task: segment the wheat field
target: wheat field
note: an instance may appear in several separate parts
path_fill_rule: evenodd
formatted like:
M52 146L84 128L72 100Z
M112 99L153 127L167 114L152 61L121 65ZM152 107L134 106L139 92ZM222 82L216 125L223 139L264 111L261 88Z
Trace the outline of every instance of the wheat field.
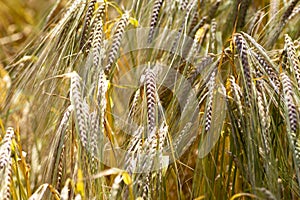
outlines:
M231 199L300 199L300 3L296 0L148 0L46 0L40 1L0 0L0 199L28 199L32 200L51 199L138 199Z

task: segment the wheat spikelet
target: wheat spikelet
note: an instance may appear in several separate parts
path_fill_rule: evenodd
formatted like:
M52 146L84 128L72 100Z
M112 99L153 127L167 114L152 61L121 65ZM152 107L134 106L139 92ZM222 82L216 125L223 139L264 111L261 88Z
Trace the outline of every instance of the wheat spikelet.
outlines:
M65 145L63 145L60 156L59 161L57 172L57 178L56 189L59 190L61 186L62 181L63 169L63 165L65 149Z
M279 91L280 85L280 83L277 72L272 68L270 64L268 64L268 62L258 53L253 52L251 53L255 55L254 56L258 62L263 68L265 71L269 76L272 82L272 86L274 87L275 91Z
M150 28L148 36L148 43L151 43L153 39L155 29L157 24L158 18L159 13L161 8L164 1L165 0L156 0L154 3L153 10L152 8L152 13L150 25Z
M120 20L117 25L116 30L113 36L112 46L109 52L108 57L108 62L105 68L105 74L107 74L108 75L111 70L112 65L114 62L120 47L122 38L125 31L125 27L128 25L129 21L129 12L126 11L122 16Z
M267 151L268 153L270 150L270 144L269 146L270 141L268 133L269 131L270 126L270 122L268 114L268 109L266 105L265 106L265 101L263 91L263 84L261 80L258 78L262 76L261 72L258 71L256 74L257 74L257 78L258 80L256 83L257 88L256 92L257 94L257 103L259 114L261 120L260 121L262 128L262 135L264 144Z
M231 91L234 95L234 98L238 106L239 111L241 114L242 116L243 114L243 109L241 101L241 90L239 86L239 85L236 84L234 76L230 76L229 79Z
M208 22L210 22L215 16L217 10L218 10L221 0L217 0L212 6L209 11L208 16Z
M85 107L81 94L82 90L81 92L80 78L79 75L75 72L74 72L71 78L70 95L71 101L75 111L76 127L77 127L81 142L83 147L86 147L87 141L87 133L88 131L87 122L86 122L88 114L86 113L88 112Z
M279 22L276 27L272 30L271 36L267 39L266 46L267 48L271 48L274 44L278 38L284 27L288 21L290 16L292 13L294 8L299 1L300 0L291 0L287 8L283 14Z
M243 27L245 24L245 20L249 6L251 2L251 0L243 0L238 2L240 2L239 8L239 12L238 10L239 14L237 23L237 27L238 29Z
M209 22L208 18L207 16L203 16L197 24L193 27L191 27L192 29L189 34L190 36L194 37L199 29L205 25L205 24Z
M299 115L297 111L296 105L294 104L293 97L293 92L291 82L288 76L283 72L279 75L281 75L282 83L284 94L284 99L287 107L287 111L289 120L288 126L289 128L288 135L292 144L292 148L293 148L297 165L300 166L300 141L298 140L297 133L298 128L299 124L299 119L298 117Z
M280 25L281 25L282 28L287 22L290 16L293 12L294 9L296 5L299 1L300 0L291 0L289 3L289 5L285 12L284 13L281 19Z
M82 34L80 42L80 49L84 46L88 38L89 31L90 25L94 10L96 2L98 1L96 0L90 0L90 3L89 1L87 11L86 13L84 23L82 30Z
M238 51L242 66L244 78L246 83L247 89L246 88L248 99L248 103L251 98L252 90L252 83L251 72L249 63L248 58L248 51L245 40L243 38L240 34L235 34L234 37L234 41Z
M255 27L258 27L261 20L262 20L262 15L263 17L264 13L263 11L260 11L256 12L254 16L250 22L247 32L248 34L252 35L254 31Z
M298 88L300 88L300 66L298 58L297 59L295 48L291 38L286 34L285 35L285 42L287 54L290 61L292 65L296 78L298 84Z
M147 107L148 125L150 134L153 130L154 130L156 122L156 87L155 74L153 70L149 69L147 69L145 73L145 85L146 91Z
M96 24L95 32L94 33L92 45L93 51L93 66L97 69L100 63L101 50L102 44L102 26L103 28L102 20L98 20L100 21Z
M91 131L90 129L91 135L91 139L90 143L91 149L91 155L92 173L94 173L97 169L96 159L97 153L97 149L98 134L100 133L99 128L99 118L96 112L95 111L90 114L90 119Z
M291 14L288 19L288 21L293 19L295 16L299 14L300 10L300 5L294 8L292 13Z
M0 150L0 170L4 168L4 167L8 165L9 160L11 160L11 145L14 134L14 132L13 128L9 127L6 131L6 133L2 141L1 140L2 144Z
M0 182L2 182L0 190L0 197L6 200L10 200L10 189L12 170L12 166L11 151L12 140L14 136L14 132L13 128L9 127L6 131L6 133L4 137L1 142L2 143L0 147L0 178L3 180L0 180Z
M194 83L197 78L201 73L206 66L210 65L213 61L213 57L208 55L208 56L205 57L200 61L201 62L196 64L196 69L190 74L189 79L191 83Z
M63 30L64 30L63 26L66 24L71 17L73 13L75 13L80 6L85 6L85 1L81 0L75 0L67 10L61 19L55 27L56 28L52 29L51 35L53 38L58 36L56 35Z
M216 53L217 52L217 48L216 43L217 45L216 40L216 35L217 23L214 18L211 23L211 51L212 53Z
M120 187L120 184L122 180L122 176L121 175L117 175L115 179L114 180L110 194L111 194L109 199L113 200L116 199L117 199L118 191Z
M106 5L104 1L99 7L96 12L95 17L93 22L92 27L90 31L88 39L85 46L86 54L88 54L92 46L96 46L97 45L93 45L93 41L95 41L94 37L100 37L98 34L100 34L100 29L101 29L101 40L98 39L96 40L102 42L102 33L103 25L105 10L105 7ZM97 31L98 33L96 34L93 32ZM101 23L102 25L101 27L99 27Z
M287 106L288 112L289 121L290 131L293 133L297 133L298 123L298 117L296 105L294 104L293 97L293 92L291 82L288 76L283 72L280 75L282 80L282 84L284 93L284 98Z
M106 78L106 76L103 70L100 70L99 76L98 79L98 85L97 98L97 102L99 107L100 123L99 121L100 126L100 130L104 133L105 115L106 107L107 100L106 102L106 93L108 89L108 86L109 82Z
M11 193L10 188L10 187L12 180L12 159L9 159L6 164L5 169L0 169L0 174L2 170L2 174L3 172L2 176L0 176L3 179L0 181L3 181L0 188L0 195L3 200L10 200Z
M142 152L142 147L143 143L142 138L142 134L144 130L145 129L141 126L139 126L135 132L134 132L130 141L128 145L127 152L125 159L125 166L127 171L132 174L133 173L136 171L134 170L137 166L138 158L137 158Z
M213 98L213 94L215 83L215 81L216 71L214 70L211 75L208 84L208 97L206 110L205 125L205 131L209 131L211 123L212 115L212 106Z
M180 0L179 5L179 9L181 10L185 10L187 8L189 1L190 0Z
M193 9L196 2L197 1L192 1L194 2L189 3L187 7L186 12L180 27L175 38L174 37L174 41L171 47L171 55L174 55L178 46L180 37L181 37L182 33L183 32L189 17L192 12Z

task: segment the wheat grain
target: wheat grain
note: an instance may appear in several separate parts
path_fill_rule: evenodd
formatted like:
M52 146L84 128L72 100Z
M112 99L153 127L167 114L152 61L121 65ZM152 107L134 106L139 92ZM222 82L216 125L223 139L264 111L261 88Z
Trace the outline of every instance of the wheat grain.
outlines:
M78 129L78 131L83 148L84 147L86 147L87 141L87 135L88 129L86 119L87 121L87 116L88 116L86 108L82 98L81 92L80 78L78 74L77 73L73 73L73 75L71 78L70 95L71 101L75 111L76 126Z
M148 43L150 44L152 42L154 34L155 29L157 24L158 18L159 13L161 8L164 1L165 0L156 0L154 3L154 5L152 11L150 26L150 28L148 36Z
M80 42L80 49L82 49L82 48L85 44L88 38L89 31L90 27L90 25L94 10L96 2L98 1L96 0L90 0L88 4L88 6L85 17L84 24L82 30L82 34Z
M293 68L293 70L295 74L298 85L299 90L300 88L300 68L299 59L297 58L295 48L291 38L286 34L285 35L285 42L287 54Z
M129 22L129 13L127 10L122 16L120 20L117 25L116 30L113 36L113 39L111 48L108 55L108 62L105 68L105 74L107 75L110 73L112 65L113 64L115 60L120 47L122 38L125 31L125 29Z

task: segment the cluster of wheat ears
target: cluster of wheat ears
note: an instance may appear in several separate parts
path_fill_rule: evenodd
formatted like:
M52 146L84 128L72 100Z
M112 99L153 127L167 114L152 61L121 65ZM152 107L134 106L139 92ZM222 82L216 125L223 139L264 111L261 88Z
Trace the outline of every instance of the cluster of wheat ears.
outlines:
M272 0L268 1L242 0L223 1L219 0L153 0L149 1L133 0L126 1L92 0L57 0L47 17L41 30L3 71L7 73L4 78L1 74L0 119L1 133L0 142L0 199L176 199L300 199L300 66L299 62L300 46L299 0Z

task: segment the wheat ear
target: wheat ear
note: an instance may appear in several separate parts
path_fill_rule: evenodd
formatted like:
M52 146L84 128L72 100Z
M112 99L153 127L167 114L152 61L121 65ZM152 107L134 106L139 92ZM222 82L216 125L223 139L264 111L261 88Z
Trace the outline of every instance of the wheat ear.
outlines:
M108 62L105 68L105 74L109 74L111 70L111 68L115 60L120 47L122 38L125 31L125 29L129 22L129 13L127 10L122 16L120 20L117 25L116 30L113 36L112 46L109 52L108 57Z
M285 36L285 42L287 54L294 71L298 85L298 89L300 89L300 66L298 57L297 57L293 41L292 40L286 33Z
M248 99L248 104L251 98L252 90L252 83L251 72L248 57L248 49L246 45L246 43L241 34L235 34L234 37L235 44L238 51L240 60L241 60L242 68L243 73L247 88L246 90L247 92Z
M213 94L214 90L216 74L216 70L212 70L214 71L212 72L208 83L208 95L206 111L205 124L205 131L209 131L210 127L211 127L212 111Z
M156 0L154 3L153 9L152 12L151 20L150 24L150 28L148 36L148 43L151 43L153 39L155 29L157 24L158 18L159 13L161 8L164 1L165 0Z
M76 126L78 130L81 142L83 147L86 147L87 143L87 135L88 129L86 119L87 121L88 112L84 104L81 93L82 92L81 88L80 79L79 75L75 72L74 72L71 78L70 94L71 102L74 108L75 112Z
M155 74L153 70L149 69L147 69L145 73L145 82L146 92L147 106L148 124L150 134L154 129L155 127L156 115L156 89Z
M87 11L86 13L84 23L82 30L82 34L80 42L80 49L84 46L88 38L89 31L91 20L92 19L95 6L95 5L97 1L98 0L90 0L90 3L89 1Z

